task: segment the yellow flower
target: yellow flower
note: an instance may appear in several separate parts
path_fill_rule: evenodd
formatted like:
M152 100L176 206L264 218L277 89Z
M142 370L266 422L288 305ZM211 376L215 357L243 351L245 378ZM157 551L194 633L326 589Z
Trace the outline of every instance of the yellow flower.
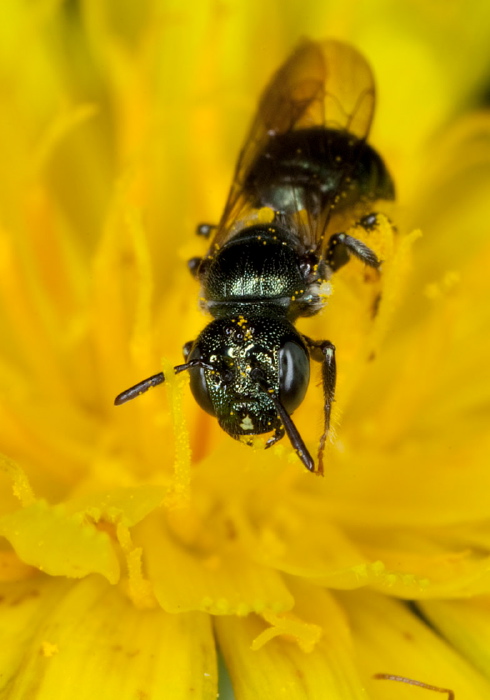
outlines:
M361 2L323 7L324 3L197 3L193 6L148 0L144 5L96 0L25 3L8 0L0 5L0 432L1 448L0 535L1 609L0 696L7 698L216 698L218 647L237 698L373 699L418 697L419 689L372 678L377 673L396 674L455 691L457 700L482 700L490 694L489 370L490 268L488 189L490 182L490 117L487 110L463 114L485 91L490 13L486 3ZM374 66L380 94L373 140L395 175L400 200L388 213L400 231L395 237L385 221L376 240L386 259L379 312L371 318L377 287L354 262L337 274L327 312L301 323L304 333L336 342L339 368L334 437L326 452L324 480L307 473L285 440L266 452L234 442L194 404L185 377L169 374L167 386L117 410L112 404L116 393L149 374L179 364L183 342L195 338L205 324L185 261L206 248L192 233L197 222L218 220L238 150L260 89L300 36L348 38L364 51ZM313 380L307 399L295 415L302 435L312 447L321 432L322 394Z

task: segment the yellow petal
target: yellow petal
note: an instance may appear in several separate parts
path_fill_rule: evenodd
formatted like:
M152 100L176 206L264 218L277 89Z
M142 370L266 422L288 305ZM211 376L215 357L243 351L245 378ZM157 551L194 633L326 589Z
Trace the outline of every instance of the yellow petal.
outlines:
M292 633L281 628L281 636L276 636L259 649L251 650L255 639L266 633L268 629L263 621L252 615L243 620L231 617L217 618L215 622L219 644L232 680L237 700L254 700L258 698L282 698L289 700L323 700L327 698L347 700L368 700L356 667L352 640L346 619L341 608L329 593L319 588L298 582L291 582L296 597L295 615L306 622L313 622L323 630L321 638L309 653L305 653L297 643Z
M456 700L482 700L490 696L490 683L469 663L415 614L408 605L388 597L366 592L337 594L347 612L351 628L354 632L353 637L370 696L377 700L412 700L418 691L402 684L383 680L374 680L373 676L378 673L388 673L410 678L443 688L454 690ZM424 697L432 697L427 692Z
M80 578L90 573L99 573L114 584L119 579L119 563L109 536L104 532L98 531L94 525L85 521L81 515L69 515L63 506L50 506L43 501L37 501L31 505L0 518L0 532L12 545L17 554L24 562L52 575Z
M135 525L161 504L167 491L163 487L156 485L148 485L131 488L115 488L110 491L92 494L71 499L65 503L67 511L71 513L82 513L88 516L95 522L103 521L113 523L121 522L128 527Z
M219 550L208 552L178 542L168 529L162 514L156 513L151 515L135 529L135 541L141 544L146 558L149 577L153 584L155 596L164 610L175 613L192 610L200 610L219 615L245 615L252 611L260 612L266 609L279 612L290 609L293 604L293 599L280 574L271 568L258 565L248 558L242 548L233 543L221 545Z
M417 247L417 264L413 271L413 286L422 289L425 284L440 278L448 270L463 268L488 239L488 228L480 223L488 217L488 191L490 179L490 115L487 109L465 114L438 137L427 152L421 154L420 175L417 184L417 194L409 208L401 214L408 219L407 226L415 222L427 233ZM464 224L464 244L461 238L462 221Z
M487 595L469 600L441 601L428 601L419 604L420 608L433 625L445 636L462 655L470 660L486 677L490 679L490 600Z
M369 549L363 542L362 533L350 538L334 524L322 498L304 498L297 493L280 496L264 489L262 501L258 496L250 511L249 521L238 512L234 513L234 523L251 558L257 561L287 573L303 577L316 584L338 589L352 589L370 585L386 589L397 595L412 598L420 597L426 590L429 584L426 570L421 566L416 569L411 558L385 558L381 556L386 550Z
M157 609L152 611L138 611L124 598L119 590L108 585L98 577L90 577L76 584L38 577L30 581L16 586L2 584L2 653L0 657L1 689L7 689L10 700L18 700L32 696L39 700L65 700L70 697L79 700L102 698L106 700L133 700L137 698L159 698L216 700L216 665L214 645L209 618L199 613L174 616Z

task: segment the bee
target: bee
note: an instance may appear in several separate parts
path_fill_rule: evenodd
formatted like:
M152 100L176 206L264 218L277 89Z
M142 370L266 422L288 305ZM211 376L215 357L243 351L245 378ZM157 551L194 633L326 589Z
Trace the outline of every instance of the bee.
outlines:
M297 318L316 314L326 305L330 277L353 256L376 270L381 262L366 244L345 232L356 222L368 230L377 225L373 205L379 199L392 200L395 195L393 181L380 155L366 142L375 107L374 77L365 59L350 45L332 40L317 42L303 40L274 76L260 99L256 116L239 156L229 194L219 225L199 225L198 233L210 238L207 255L189 260L190 271L201 284L202 306L213 318L196 339L184 344L184 363L174 367L174 373L189 371L192 394L203 410L216 417L221 427L234 438L251 442L251 436L271 434L264 447L269 448L286 435L307 470L323 475L323 453L328 434L336 381L335 345L329 340L313 340L295 329ZM324 402L323 431L319 441L317 466L291 417L305 397L310 377L310 359L321 363ZM165 381L161 371L116 396L115 405L120 405Z

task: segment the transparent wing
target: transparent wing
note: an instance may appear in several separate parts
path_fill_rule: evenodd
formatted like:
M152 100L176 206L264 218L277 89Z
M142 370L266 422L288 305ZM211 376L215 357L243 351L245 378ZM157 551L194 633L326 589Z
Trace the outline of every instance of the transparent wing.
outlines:
M237 222L249 219L253 222L253 212L257 202L254 193L244 188L248 176L257 160L277 137L292 131L305 130L321 127L347 132L362 141L367 137L374 112L375 95L373 75L365 59L350 45L337 41L313 42L305 39L276 73L260 99L257 114L238 159L230 192L221 220L211 242L211 252L222 246L234 233ZM319 212L314 215L307 213L306 238L318 239L325 224L324 212ZM305 228L304 215L300 223L300 228ZM305 150L312 146L305 144Z

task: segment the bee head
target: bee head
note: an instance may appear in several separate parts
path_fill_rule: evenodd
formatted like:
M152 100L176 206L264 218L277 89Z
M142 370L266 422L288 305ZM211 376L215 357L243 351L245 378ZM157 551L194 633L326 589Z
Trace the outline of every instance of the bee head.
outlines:
M302 337L289 322L273 317L244 317L237 314L236 318L215 320L204 329L190 349L186 358L186 362L199 361L189 370L192 393L199 405L207 412L217 418L220 426L235 439L245 435L259 435L278 429L283 423L281 411L290 415L302 402L309 383L309 354Z

